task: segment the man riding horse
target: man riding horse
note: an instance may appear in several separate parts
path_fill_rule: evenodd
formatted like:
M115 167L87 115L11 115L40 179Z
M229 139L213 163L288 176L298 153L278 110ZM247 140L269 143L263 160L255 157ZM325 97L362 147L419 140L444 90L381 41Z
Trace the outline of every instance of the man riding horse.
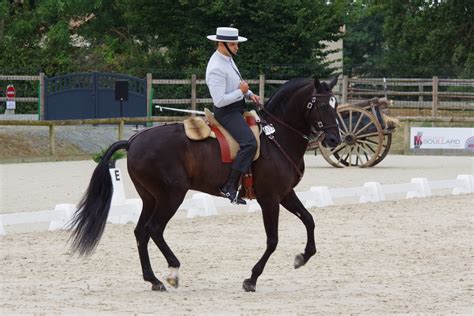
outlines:
M248 84L242 80L232 59L238 48L238 43L246 40L238 35L238 30L231 28L218 28L216 34L208 38L218 42L216 51L209 61L206 78L214 104L215 117L225 126L240 145L241 149L232 165L222 162L218 140L210 137L195 141L186 135L184 124L166 124L145 129L126 140L117 141L108 148L93 173L87 190L79 204L70 224L73 250L82 255L89 255L94 251L104 231L112 201L113 186L109 170L109 162L115 151L126 150L128 172L143 203L141 214L134 231L144 281L152 283L152 291L166 291L166 285L154 274L149 254L148 243L153 241L168 263L170 273L166 279L168 286L178 288L180 261L166 241L164 233L169 222L179 209L189 190L195 190L216 196L223 195L235 203L242 202L238 200L238 185L241 174L248 171L255 153L255 140L242 116L245 97L258 104L260 100L248 88ZM337 101L331 90L337 82L337 77L328 83L308 78L295 78L282 85L261 108L263 132L259 140L265 149L252 166L254 194L261 209L267 238L264 252L252 269L250 277L243 281L242 288L247 292L255 291L258 278L262 274L268 260L277 247L280 205L299 218L306 227L306 244L303 251L295 256L294 268L303 267L316 252L315 223L311 214L300 201L294 189L304 174L304 157L312 131L320 133L326 146L333 148L341 143L337 118Z
M206 73L206 80L214 105L213 109L215 118L232 136L238 143L240 148L234 161L233 161L230 175L227 181L220 189L220 194L236 204L246 204L245 200L239 197L239 183L242 175L249 170L257 149L257 143L255 137L246 122L242 115L245 107L245 99L249 99L256 104L260 104L260 97L252 92L249 88L248 83L244 81L232 57L236 56L239 48L239 43L247 41L247 38L238 35L238 29L229 27L218 27L216 31L216 35L210 35L206 38L217 42L217 49L211 57L208 63Z

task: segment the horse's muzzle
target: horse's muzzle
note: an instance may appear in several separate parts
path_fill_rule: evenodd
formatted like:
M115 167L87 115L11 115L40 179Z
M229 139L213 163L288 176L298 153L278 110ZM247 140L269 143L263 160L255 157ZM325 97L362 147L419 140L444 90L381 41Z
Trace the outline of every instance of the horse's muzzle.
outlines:
M329 133L331 132L326 132L325 135L325 137L323 142L327 147L334 148L340 144L341 142L341 138L339 134Z

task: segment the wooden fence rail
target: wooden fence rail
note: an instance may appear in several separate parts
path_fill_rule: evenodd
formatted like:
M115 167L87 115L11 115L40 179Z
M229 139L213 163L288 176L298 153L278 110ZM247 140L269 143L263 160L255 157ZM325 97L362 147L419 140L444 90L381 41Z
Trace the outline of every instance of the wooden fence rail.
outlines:
M438 117L438 111L448 109L474 111L474 79L445 79L435 77L431 78L386 78L388 98L394 99L393 107L404 109L431 109L431 117ZM212 99L208 96L198 96L197 85L206 85L205 80L194 75L189 79L165 79L153 78L151 74L147 74L147 116L153 116L154 111L153 105L188 104L194 111L198 104L212 104ZM334 91L342 104L362 99L384 96L384 83L383 78L350 78L344 75L339 81ZM0 82L12 83L16 81L39 81L39 93L36 97L19 95L15 100L19 102L39 102L39 120L44 119L45 96L45 76L43 72L38 75L30 76L0 75ZM189 85L191 97L181 98L152 98L152 91L159 91L162 85ZM258 94L265 100L267 85L282 85L286 80L267 79L263 73L258 79L251 79L247 80L250 85L258 85ZM0 95L0 102L6 101L6 97ZM455 87L459 87L456 91L452 91ZM0 115L0 119L6 118Z
M117 141L124 139L124 128L126 123L130 123L134 124L155 122L160 123L168 123L181 122L189 116L163 116L161 117L145 117L111 118L95 119L73 120L50 120L46 121L26 120L22 121L16 120L0 120L0 126L45 126L49 127L49 154L53 157L56 153L56 146L55 142L56 138L56 127L61 126L88 125L98 125L102 124L107 125L118 125ZM401 117L398 119L402 122L406 122L405 126L404 135L405 149L409 144L409 139L408 134L410 125L415 122L426 122L435 123L439 122L450 123L474 123L474 118L470 117L465 117L461 118L457 117L440 117L436 118L422 117Z

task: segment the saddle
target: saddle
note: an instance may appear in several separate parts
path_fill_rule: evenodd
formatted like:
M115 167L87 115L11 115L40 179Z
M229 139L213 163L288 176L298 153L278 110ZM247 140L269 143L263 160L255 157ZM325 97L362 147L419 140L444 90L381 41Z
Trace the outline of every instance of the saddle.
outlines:
M240 147L236 140L229 133L214 117L213 113L206 108L205 111L205 118L199 117L192 117L185 120L184 121L185 134L189 139L198 141L210 138L217 138L220 148L222 162L227 163L231 163L235 158ZM255 161L260 155L260 131L257 123L260 122L260 118L254 110L248 112L244 112L243 116L254 135L257 142L257 149L253 160ZM240 196L249 199L255 199L256 197L253 188L253 177L250 169L242 178L242 182L244 189L244 193Z
M188 138L194 140L203 140L209 138L217 138L219 145L220 145L221 157L222 162L227 163L231 163L235 158L240 147L236 140L228 132L214 117L213 113L206 109L205 110L205 119L201 117L192 117L184 120L185 133ZM260 151L260 146L259 127L257 123L260 119L256 112L253 110L249 112L244 112L243 116L246 120L257 141L257 150L253 160L259 159Z

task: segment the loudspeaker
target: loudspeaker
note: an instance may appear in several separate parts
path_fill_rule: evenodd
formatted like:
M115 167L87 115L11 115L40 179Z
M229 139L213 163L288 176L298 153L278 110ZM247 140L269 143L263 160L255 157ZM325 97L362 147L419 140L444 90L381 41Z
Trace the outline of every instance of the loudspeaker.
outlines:
M127 101L128 99L128 81L126 80L116 80L115 83L115 100L119 100L118 101L122 100Z

